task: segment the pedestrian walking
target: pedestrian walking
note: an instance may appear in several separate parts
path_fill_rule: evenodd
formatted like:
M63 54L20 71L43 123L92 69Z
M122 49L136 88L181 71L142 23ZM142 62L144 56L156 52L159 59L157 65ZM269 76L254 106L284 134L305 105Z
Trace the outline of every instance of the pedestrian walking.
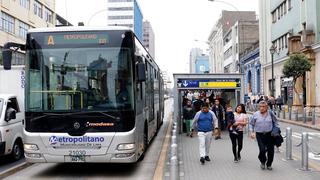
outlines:
M186 106L184 106L183 111L183 116L184 122L186 126L186 128L187 136L191 136L192 138L191 130L192 122L194 115L194 111L192 105L191 100L188 100Z
M282 97L281 98L280 94L276 100L276 103L280 111L282 111L282 106L284 103Z
M234 157L234 162L237 162L241 160L241 152L243 145L243 131L248 122L248 117L246 114L245 105L243 104L239 104L236 108L234 114L234 121L231 126L229 130L229 134L232 144L232 149ZM232 130L233 132L235 127L236 129L236 133L232 132Z
M197 112L193 120L193 126L192 124L193 129L193 133L194 132L196 128L198 132L199 145L200 161L202 165L205 164L205 161L210 161L209 154L209 152L211 141L213 134L213 130L217 128L218 127L217 123L217 119L214 113L208 108L210 106L207 104L203 104L201 111Z
M212 110L216 116L218 120L218 128L217 133L215 139L216 140L221 139L221 131L224 130L224 109L222 105L220 103L219 99L216 99L214 104L212 108Z
M272 111L268 111L268 105L266 101L260 101L259 106L259 111L255 112L253 115L252 119L249 124L249 130L250 128L251 135L250 135L252 139L256 138L257 140L259 149L259 153L258 157L260 161L260 167L261 169L265 169L267 165L267 170L272 170L272 164L274 157L274 137L271 136L271 133L274 127L279 127L278 121Z

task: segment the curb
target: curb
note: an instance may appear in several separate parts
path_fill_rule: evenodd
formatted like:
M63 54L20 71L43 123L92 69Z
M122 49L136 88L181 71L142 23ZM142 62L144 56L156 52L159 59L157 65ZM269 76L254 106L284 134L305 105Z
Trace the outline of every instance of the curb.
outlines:
M7 177L15 173L28 167L34 164L30 163L24 162L22 163L17 165L6 170L1 173L0 174L0 179L6 178Z

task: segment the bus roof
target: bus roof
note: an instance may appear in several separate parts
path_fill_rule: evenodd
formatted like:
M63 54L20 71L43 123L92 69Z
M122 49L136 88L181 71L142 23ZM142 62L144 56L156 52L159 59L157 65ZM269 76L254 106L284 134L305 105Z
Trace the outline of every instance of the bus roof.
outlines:
M129 27L119 26L111 26L99 27L81 26L65 26L61 27L57 27L41 28L37 28L29 29L28 33L43 32L60 32L77 31L96 31L113 30L125 30L132 31Z

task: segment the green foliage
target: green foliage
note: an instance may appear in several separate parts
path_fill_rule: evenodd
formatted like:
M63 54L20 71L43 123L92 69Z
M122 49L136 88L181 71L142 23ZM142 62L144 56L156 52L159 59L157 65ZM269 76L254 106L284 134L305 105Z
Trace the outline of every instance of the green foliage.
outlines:
M283 75L286 77L293 77L293 78L294 84L298 78L303 76L306 73L304 72L310 71L312 66L309 61L307 57L303 54L299 53L300 54L296 54L290 55L290 56L289 60L285 62L283 69Z
M296 82L299 77L303 77L303 76L307 71L311 71L311 69L312 65L310 63L308 59L305 55L301 53L297 53L297 54L291 54L289 60L285 62L283 69L283 75L286 77L292 77L293 79L293 84L294 90L297 94L297 90L295 86L296 84Z

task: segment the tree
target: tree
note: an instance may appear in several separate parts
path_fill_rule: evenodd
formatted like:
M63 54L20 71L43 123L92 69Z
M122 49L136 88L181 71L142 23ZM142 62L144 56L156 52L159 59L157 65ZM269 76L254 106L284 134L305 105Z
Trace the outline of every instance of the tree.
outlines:
M297 79L304 76L304 75L307 71L311 71L311 68L312 66L308 59L304 54L301 53L291 54L289 60L285 62L283 69L283 75L286 77L292 77L293 79L293 87L295 92L298 93L296 87L296 83Z

